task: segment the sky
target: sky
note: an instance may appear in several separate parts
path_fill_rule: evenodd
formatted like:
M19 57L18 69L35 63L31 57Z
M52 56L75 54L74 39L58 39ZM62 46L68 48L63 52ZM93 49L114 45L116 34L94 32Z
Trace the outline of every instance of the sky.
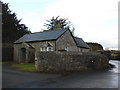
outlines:
M46 29L44 25L45 22L46 24L46 20L50 20L54 15L55 17L59 16L62 18L68 18L68 22L69 20L73 25L75 29L75 36L82 38L86 42L96 42L100 44L105 48L103 49L118 49L118 4L119 0L2 0L3 2L8 3L9 3L10 10L11 10L17 14L18 19L22 19L21 23L25 24L32 32L38 32L44 30L42 29Z

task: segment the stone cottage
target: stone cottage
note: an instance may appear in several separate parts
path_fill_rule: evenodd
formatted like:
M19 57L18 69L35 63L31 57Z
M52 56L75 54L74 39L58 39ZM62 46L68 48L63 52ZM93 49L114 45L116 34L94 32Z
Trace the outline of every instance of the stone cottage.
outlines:
M59 29L55 30L52 30L40 32L29 34L27 34L22 37L16 41L14 43L14 59L15 61L20 63L21 62L27 62L25 63L33 62L35 59L37 51L38 52L50 52L54 51L58 52L56 51L64 52L62 51L67 52L88 52L89 50L89 46L81 39L83 38L74 37L71 32L70 30L65 29L61 30L63 29Z

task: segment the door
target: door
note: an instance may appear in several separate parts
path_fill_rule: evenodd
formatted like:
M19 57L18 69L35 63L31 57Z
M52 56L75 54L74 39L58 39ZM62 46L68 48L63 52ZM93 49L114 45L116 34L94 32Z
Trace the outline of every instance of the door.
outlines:
M26 48L21 48L21 62L25 62L26 60Z

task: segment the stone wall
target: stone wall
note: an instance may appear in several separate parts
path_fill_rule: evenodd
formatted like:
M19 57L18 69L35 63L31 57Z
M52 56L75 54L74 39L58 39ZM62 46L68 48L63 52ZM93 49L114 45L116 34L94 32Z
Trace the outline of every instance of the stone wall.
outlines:
M82 71L92 69L102 69L109 66L108 62L109 62L108 58L105 56L100 54L84 53L68 52L41 52L36 54L37 58L36 56L35 66L37 70L38 71L53 72L57 72L72 71Z
M66 31L61 37L56 40L56 51L64 50L69 51L78 51L78 47L77 47L75 42L70 32L71 31Z
M19 63L23 62L27 62L25 63L30 62L34 62L35 57L34 59L34 57L36 52L39 52L41 47L45 44L46 44L46 41L42 41L44 42L38 42L26 43L14 44L14 61ZM26 53L24 53L26 57L27 58L23 58L21 54L22 54L21 51L22 48L25 48L26 49ZM53 45L53 50L55 50L55 41L47 41Z

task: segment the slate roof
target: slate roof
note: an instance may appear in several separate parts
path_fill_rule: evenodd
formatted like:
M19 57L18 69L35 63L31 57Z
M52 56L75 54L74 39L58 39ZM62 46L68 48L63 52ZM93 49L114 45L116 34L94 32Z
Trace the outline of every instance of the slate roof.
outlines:
M25 42L29 42L42 41L51 40L55 40L60 37L60 36L66 32L66 30L54 30L50 31L47 31L35 33L30 34L26 34L22 37L13 43L20 43Z
M56 40L67 31L64 29L62 30L55 30L40 32L30 34L26 34L22 37L14 42L16 45L16 43L29 42L45 41L52 40ZM82 38L74 37L73 37L77 46L77 47L86 48L90 48L83 40Z
M74 37L75 40L78 47L85 48L89 48L87 49L91 48L84 42L82 38Z

